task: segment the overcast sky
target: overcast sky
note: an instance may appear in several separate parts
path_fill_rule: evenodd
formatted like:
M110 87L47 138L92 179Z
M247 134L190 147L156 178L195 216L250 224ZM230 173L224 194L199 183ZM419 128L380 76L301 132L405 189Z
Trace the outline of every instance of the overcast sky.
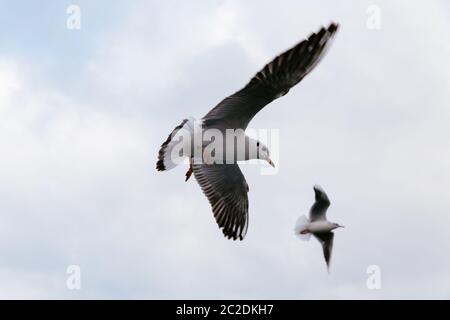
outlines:
M450 298L450 109L450 41L450 4L446 1L321 1L225 1L57 1L0 1L0 298L268 298L302 299L317 298ZM172 129L188 116L201 117L220 100L242 87L267 61L331 21L339 22L341 27L330 50L317 68L287 95L268 106L253 119L250 128L280 130L278 174L261 176L259 165L242 167L250 188L250 226L244 242L227 241L217 227L208 202L194 179L184 183L185 165L161 174L154 170L158 149ZM292 234L295 222L299 215L307 213L314 199L312 185L321 184L333 201L327 217L346 226L336 232L330 276L327 272L318 241L302 242ZM66 268L71 265L81 266L82 290L68 290ZM71 3L81 7L81 30L68 30L66 9ZM381 269L381 290L368 290L366 269L373 264ZM380 29L367 28L368 8L375 3L381 11Z

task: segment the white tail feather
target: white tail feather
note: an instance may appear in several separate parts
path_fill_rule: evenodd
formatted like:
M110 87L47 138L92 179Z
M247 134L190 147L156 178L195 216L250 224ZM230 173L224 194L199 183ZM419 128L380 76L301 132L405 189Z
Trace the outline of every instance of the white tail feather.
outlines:
M294 231L296 236L297 236L302 240L307 241L310 239L311 235L311 233L303 233L306 229L307 231L307 227L310 222L308 218L304 215L303 215L299 217L295 225Z

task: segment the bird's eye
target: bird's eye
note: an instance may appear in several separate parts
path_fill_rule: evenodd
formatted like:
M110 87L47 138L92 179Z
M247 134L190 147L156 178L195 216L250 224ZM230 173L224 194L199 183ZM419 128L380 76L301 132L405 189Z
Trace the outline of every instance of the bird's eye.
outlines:
M260 142L257 142L257 147L261 146L260 145Z

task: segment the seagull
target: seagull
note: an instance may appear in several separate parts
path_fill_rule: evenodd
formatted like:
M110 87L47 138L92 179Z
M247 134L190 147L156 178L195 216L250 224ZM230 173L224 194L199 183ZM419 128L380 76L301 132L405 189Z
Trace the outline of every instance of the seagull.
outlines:
M321 26L320 30L278 56L255 75L244 88L229 96L208 112L200 121L191 117L182 121L172 132L160 148L156 167L157 171L165 171L173 168L185 159L189 159L189 168L186 174L186 182L193 173L203 192L209 200L216 222L226 238L236 240L243 240L247 232L249 218L248 209L249 205L248 198L249 187L239 167L237 162L257 159L266 160L271 166L275 166L270 157L270 151L263 143L246 135L245 130L253 117L264 107L276 99L287 94L289 90L303 79L320 61L333 39L338 29L338 24L331 22L327 28ZM225 136L229 129L235 130L235 134L230 138L223 139L223 145L218 148L213 160L212 153L206 152L213 140L205 141L205 133L213 131L218 132ZM230 153L241 147L245 150L229 157ZM204 138L196 141L196 132L202 133Z
M332 230L339 228L344 228L344 226L328 221L326 215L327 210L330 205L330 201L326 193L318 184L313 187L315 194L315 202L311 208L309 214L309 220L304 214L297 220L294 231L299 238L307 242L312 234L322 245L324 257L326 262L328 271L329 271L330 262L333 244L334 234Z

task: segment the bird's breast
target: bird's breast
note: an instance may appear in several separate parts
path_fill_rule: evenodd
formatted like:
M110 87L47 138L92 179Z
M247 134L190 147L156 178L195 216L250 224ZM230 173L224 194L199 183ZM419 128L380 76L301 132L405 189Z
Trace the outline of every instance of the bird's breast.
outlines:
M244 137L238 136L216 135L211 139L207 137L202 143L203 151L203 158L218 163L234 163L238 161L242 161L249 160L249 145L248 141L244 135Z
M314 221L316 222L311 222L308 226L308 230L312 233L316 233L327 232L333 230L333 224L327 221Z

